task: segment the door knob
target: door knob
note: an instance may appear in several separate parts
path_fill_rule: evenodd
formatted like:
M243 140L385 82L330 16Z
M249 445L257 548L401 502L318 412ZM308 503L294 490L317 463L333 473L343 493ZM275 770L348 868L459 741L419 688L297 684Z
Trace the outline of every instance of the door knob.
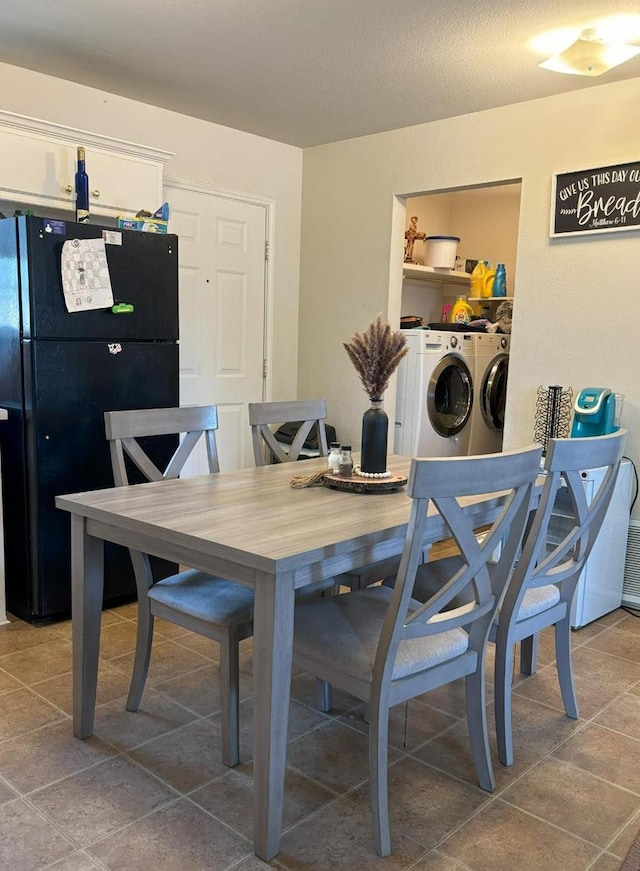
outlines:
M100 197L100 190L96 189L95 189L91 191L91 193L92 197L96 198L96 199Z
M72 185L68 184L64 187L64 192L68 193L69 194L73 192L73 188Z

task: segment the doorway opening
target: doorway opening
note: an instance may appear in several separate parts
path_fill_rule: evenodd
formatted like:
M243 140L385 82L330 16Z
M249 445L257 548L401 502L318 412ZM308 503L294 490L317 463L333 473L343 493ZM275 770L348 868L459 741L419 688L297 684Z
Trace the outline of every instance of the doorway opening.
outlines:
M481 317L483 307L487 307L489 319L495 317L497 305L492 298L486 306L471 295L469 276L475 261L486 260L494 269L499 262L505 264L507 297L515 300L516 292L515 286L521 190L521 181L512 181L495 185L410 196L406 198L405 232L409 228L412 217L416 217L419 236L414 243L412 254L414 264L404 263L401 315L422 317L425 324L441 321L444 306L453 305L460 294L468 297L475 314ZM459 237L456 265L452 273L428 271L425 236L444 235Z
M404 236L405 240L400 315L405 326L421 324L431 329L430 335L414 329L414 335L406 334L410 350L404 366L399 372L396 411L396 433L415 440L422 432L423 448L428 454L442 456L491 453L502 450L504 421L508 417L507 380L511 342L511 315L516 296L517 252L521 195L521 181L514 180L488 186L412 195L404 198ZM466 395L469 412L460 431L455 433L439 433L428 414L430 396L452 397L445 380L437 381L434 376L464 362L468 370ZM497 264L503 264L506 275L505 295L493 297L490 279ZM478 261L485 261L488 278L479 292L470 275ZM470 324L456 324L455 311L463 311ZM430 243L429 236L445 238ZM415 371L420 374L411 381L410 374ZM446 245L446 257L440 255Z

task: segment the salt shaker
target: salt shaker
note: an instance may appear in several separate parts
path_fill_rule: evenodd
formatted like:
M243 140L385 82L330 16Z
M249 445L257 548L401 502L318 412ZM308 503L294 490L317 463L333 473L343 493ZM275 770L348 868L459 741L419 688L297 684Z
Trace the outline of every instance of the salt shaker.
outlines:
M329 452L327 459L327 463L329 471L334 474L339 474L340 455L341 451L339 442L331 442Z
M340 452L339 475L343 477L351 477L353 472L353 462L351 452L351 445L342 445Z

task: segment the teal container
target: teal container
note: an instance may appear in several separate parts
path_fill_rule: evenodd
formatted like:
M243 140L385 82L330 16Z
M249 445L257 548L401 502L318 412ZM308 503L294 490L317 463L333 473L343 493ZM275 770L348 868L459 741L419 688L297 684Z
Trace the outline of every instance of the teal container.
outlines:
M493 284L492 297L504 297L507 295L506 290L506 271L504 263L499 263L496 268L495 272L495 276Z
M608 388L589 387L581 389L574 403L574 416L571 433L572 438L601 436L615 432L619 428L616 424L616 395Z

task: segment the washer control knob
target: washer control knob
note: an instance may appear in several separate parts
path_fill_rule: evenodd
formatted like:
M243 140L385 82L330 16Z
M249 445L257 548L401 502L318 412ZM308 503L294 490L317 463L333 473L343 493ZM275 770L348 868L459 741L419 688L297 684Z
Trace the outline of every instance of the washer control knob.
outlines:
M451 339L450 343L452 348L456 348L458 345L458 341L456 336L452 336Z

